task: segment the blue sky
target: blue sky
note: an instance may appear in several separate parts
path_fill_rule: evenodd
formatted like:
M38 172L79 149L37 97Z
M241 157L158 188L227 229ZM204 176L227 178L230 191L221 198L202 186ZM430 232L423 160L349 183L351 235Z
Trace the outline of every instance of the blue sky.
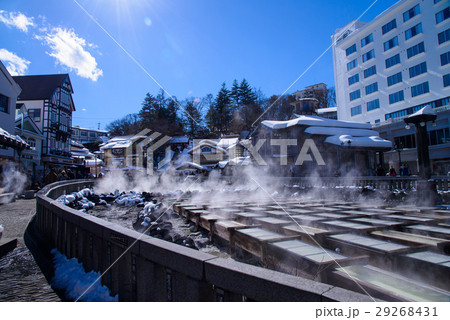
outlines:
M295 0L265 1L261 0L71 0L0 0L0 58L13 74L42 74L69 73L75 91L74 100L77 111L73 115L73 124L96 129L100 121L102 130L110 122L130 113L138 112L146 93L156 94L160 87L137 65L136 61L168 92L181 100L190 97L202 97L209 93L216 95L223 81L230 87L233 80L246 78L251 86L261 89L266 96L283 93L331 43L330 38L334 31L360 16L375 0L329 0L325 1ZM293 92L311 84L323 82L330 86L334 85L332 55L330 49L288 92ZM378 0L360 20L369 21L396 2L395 0ZM131 59L120 47L121 45L135 60ZM98 21L100 28L89 16ZM117 42L112 40L107 31Z

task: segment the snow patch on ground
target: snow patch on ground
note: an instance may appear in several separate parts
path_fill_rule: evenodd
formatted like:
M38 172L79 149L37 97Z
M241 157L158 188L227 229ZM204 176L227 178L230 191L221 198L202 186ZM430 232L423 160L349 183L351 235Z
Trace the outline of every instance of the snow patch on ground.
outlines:
M88 302L118 302L118 295L112 297L108 288L101 285L101 281L95 281L100 277L100 273L92 271L86 273L81 262L80 264L76 258L67 259L65 255L61 254L57 249L53 249L51 252L54 256L54 262L55 274L51 282L52 287L60 290L64 290L67 298L71 300L76 300ZM83 293L92 285L92 286L84 295Z

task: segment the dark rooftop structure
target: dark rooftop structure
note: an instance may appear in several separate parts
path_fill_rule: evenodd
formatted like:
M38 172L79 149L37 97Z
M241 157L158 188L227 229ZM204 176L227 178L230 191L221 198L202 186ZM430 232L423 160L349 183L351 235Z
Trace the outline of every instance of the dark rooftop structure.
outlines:
M21 93L18 97L18 101L23 100L41 100L50 99L57 88L63 85L63 84L69 76L68 74L55 74L51 75L39 75L17 76L12 77L19 85L22 89ZM71 87L71 92L73 95L73 90Z

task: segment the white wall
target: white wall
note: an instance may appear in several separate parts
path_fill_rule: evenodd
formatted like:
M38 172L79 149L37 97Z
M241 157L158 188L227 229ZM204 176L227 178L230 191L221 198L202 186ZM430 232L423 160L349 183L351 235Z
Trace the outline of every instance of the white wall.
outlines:
M441 98L450 96L450 87L443 88L442 76L450 72L450 64L442 67L440 63L440 55L450 50L450 40L438 46L437 34L450 28L450 18L437 25L435 21L435 14L448 6L448 1L443 0L436 4L431 0L424 1L418 0L403 0L394 5L376 18L333 46L333 54L336 94L339 119L374 123L378 118L381 122L385 120L385 114L433 101ZM409 68L424 61L427 63L427 72L410 80L409 76ZM416 97L411 97L411 87L426 81L429 82L430 92ZM425 52L408 59L406 51L410 47L423 41L425 45ZM405 31L421 21L423 33L405 41ZM408 21L403 23L403 13L417 4L420 4L421 13ZM387 88L387 77L402 71L403 82ZM401 90L404 92L404 101L389 105L389 95ZM385 67L385 59L393 56L400 53L401 63L387 69ZM395 18L397 22L397 28L383 35L380 27ZM397 35L400 45L385 52L383 44ZM377 70L377 75L364 79L363 71L375 63ZM378 92L365 96L365 86L378 81ZM367 112L367 102L379 98L381 108ZM362 64L362 55L373 49L375 50L375 58ZM350 102L349 93L357 89L361 90L361 98ZM361 40L371 33L375 41L361 48ZM350 112L351 107L362 105L362 114L352 117ZM359 72L360 82L352 85L348 86L348 78ZM356 58L359 66L347 73L347 63ZM358 50L347 57L345 50L355 42ZM332 38L333 42L338 35L349 28L341 28Z

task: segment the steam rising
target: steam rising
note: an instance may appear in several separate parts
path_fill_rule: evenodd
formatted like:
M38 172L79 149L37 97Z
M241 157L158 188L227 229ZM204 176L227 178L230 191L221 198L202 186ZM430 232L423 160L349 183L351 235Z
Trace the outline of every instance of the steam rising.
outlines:
M0 189L0 193L13 193L17 195L23 193L27 180L27 176L14 168L15 167L9 166L5 166L2 175L2 181Z

